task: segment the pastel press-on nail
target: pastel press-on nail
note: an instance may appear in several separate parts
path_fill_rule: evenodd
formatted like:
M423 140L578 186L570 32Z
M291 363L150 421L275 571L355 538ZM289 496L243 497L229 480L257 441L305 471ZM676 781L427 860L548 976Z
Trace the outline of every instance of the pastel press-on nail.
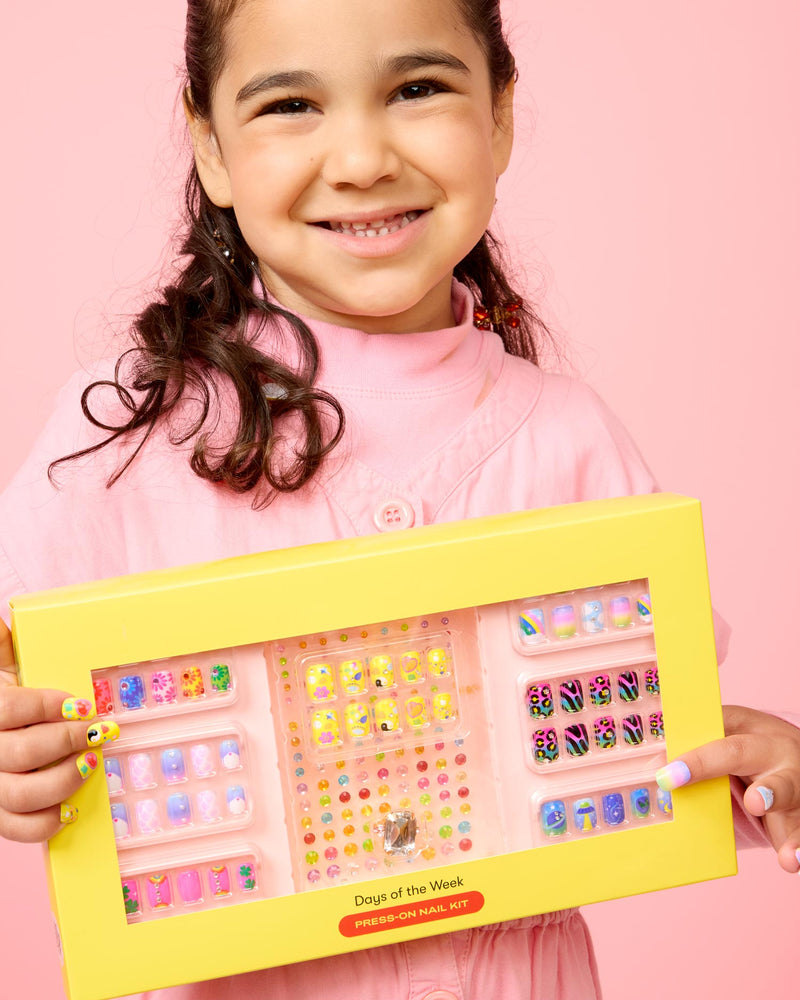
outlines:
M137 882L133 879L124 879L122 883L123 896L125 912L127 916L131 917L139 915L141 910L141 905Z
M186 780L186 773L184 757L182 751L176 747L172 747L163 750L161 754L161 770L167 783L178 783Z
M533 734L532 738L532 742L534 761L538 763L551 763L559 759L559 750L555 728L548 728L536 730Z
M166 908L170 906L172 902L171 888L168 876L169 875L158 873L147 876L145 880L148 903L153 910L158 910Z
M600 707L610 704L611 700L611 688L609 675L604 673L597 675L590 680L589 688L590 694L590 699L593 705Z
M108 790L110 795L118 794L124 791L124 784L121 766L119 759L112 757L104 757L104 765Z
M650 813L650 795L649 790L645 787L641 787L632 790L630 794L631 810L634 817L641 819L648 817Z
M244 788L240 785L235 785L228 788L226 794L226 799L229 812L233 815L243 815L247 810L247 802Z
M174 827L180 827L190 825L192 821L192 817L190 801L188 795L181 793L172 793L167 800L167 814L170 825Z
M587 832L596 828L597 822L597 811L593 798L589 797L585 797L575 801L573 805L573 818L576 829L580 832Z
M146 752L131 754L128 759L128 767L132 785L136 790L142 790L154 787L157 785L151 754Z
M620 672L618 679L618 689L621 700L628 703L635 701L639 698L639 684L638 677L635 671L630 670Z
M197 699L203 697L205 692L201 669L195 666L185 669L181 676L181 688L182 694L185 699Z
M111 803L111 813L115 839L119 840L126 838L130 835L129 820L128 813L124 803Z
M240 767L240 749L237 739L225 739L221 741L219 749L221 763L225 770L233 770Z
M177 885L179 896L184 904L190 905L202 902L203 897L199 872L194 869L189 869L178 873L177 880Z
M553 800L543 803L541 810L541 821L542 829L545 835L553 837L563 835L567 829L566 811L564 802L561 800Z
M375 687L379 689L388 689L395 685L395 677L392 657L385 655L379 655L370 658L369 665L370 680Z
M672 813L673 810L671 793L667 790L663 789L659 787L657 794L657 803L659 810L663 813L668 815Z
M610 793L602 796L602 808L604 821L611 826L619 825L625 820L625 809L623 796L619 793Z
M554 608L552 612L552 620L554 632L558 638L564 639L574 636L577 630L577 622L574 607L570 604L565 604Z
M137 825L140 832L144 835L151 835L160 832L162 829L161 818L158 803L155 799L149 798L138 801L135 808L136 812Z
M560 700L561 708L564 712L571 713L577 713L583 710L584 706L584 699L582 686L580 680L575 679L563 682L560 686Z
M217 793L213 790L205 789L197 793L196 799L198 814L200 821L207 824L215 822L221 818L221 813Z
M231 690L232 686L232 681L230 667L226 664L217 664L211 667L210 678L212 690L218 693L224 693Z
M243 891L253 891L256 887L256 878L254 866L248 863L242 863L237 868L237 881L239 888Z
M146 703L146 696L143 678L139 675L128 675L121 678L119 682L119 689L121 706L127 710L137 710L145 707Z
M212 865L208 871L208 879L210 891L213 897L219 898L230 895L231 890L230 885L230 875L228 867L224 864L220 865Z
M155 671L151 676L150 680L154 701L157 705L164 705L176 703L177 698L177 690L174 676L171 671Z
M214 757L211 747L207 744L194 744L190 750L190 758L195 775L199 778L212 777L216 772Z
M529 684L526 693L526 703L530 716L534 718L548 718L554 714L554 706L552 692L550 685L546 683Z
M341 663L339 669L339 678L342 691L347 695L352 696L362 694L366 692L366 673L364 667L363 661L359 659L351 659Z
M536 645L546 641L544 612L541 608L534 607L521 610L518 619L520 636L524 645Z
M590 634L595 634L604 630L604 626L603 605L601 601L595 600L584 602L582 609L582 620L584 631Z
M310 701L317 703L329 701L335 698L335 693L333 677L333 669L329 663L314 663L307 667L305 673L306 692Z
M93 691L96 710L98 715L105 715L113 713L114 709L114 703L111 684L108 680L104 679L93 680Z
M626 628L632 625L632 619L630 599L626 596L619 596L612 599L610 603L610 607L611 621L616 628Z

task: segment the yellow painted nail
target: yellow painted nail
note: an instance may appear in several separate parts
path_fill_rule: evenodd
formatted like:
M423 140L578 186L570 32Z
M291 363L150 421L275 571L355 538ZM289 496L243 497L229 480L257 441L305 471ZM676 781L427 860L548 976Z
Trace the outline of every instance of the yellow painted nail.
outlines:
M63 825L68 825L75 822L78 817L78 809L69 803L63 803L60 807L60 820Z
M87 744L89 747L100 746L110 741L116 740L120 734L119 726L112 720L107 722L97 722L90 727L87 732Z
M91 702L85 699L73 698L67 698L62 705L62 715L65 720L79 720L83 719L88 720L94 718L96 714L94 706Z
M92 751L88 751L77 758L76 764L79 772L84 780L90 776L96 768L98 763L98 756Z

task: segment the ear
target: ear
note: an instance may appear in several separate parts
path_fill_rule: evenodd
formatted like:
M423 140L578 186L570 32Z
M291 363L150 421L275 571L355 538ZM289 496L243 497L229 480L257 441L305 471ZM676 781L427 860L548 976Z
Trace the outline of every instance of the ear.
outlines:
M233 207L230 179L221 154L218 141L212 130L211 122L197 115L193 106L189 89L185 88L183 96L184 111L192 142L196 167L202 185L208 197L217 207L224 208Z
M513 104L515 84L515 79L512 79L496 100L494 110L494 121L493 148L496 176L499 177L506 169L509 163L513 145L514 131L514 115Z

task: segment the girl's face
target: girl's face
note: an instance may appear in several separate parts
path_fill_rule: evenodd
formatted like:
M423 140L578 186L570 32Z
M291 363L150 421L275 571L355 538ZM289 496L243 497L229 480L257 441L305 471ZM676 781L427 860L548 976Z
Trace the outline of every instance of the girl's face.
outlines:
M242 234L256 255L266 286L281 305L302 315L373 332L402 332L443 328L452 323L451 282L453 268L479 240L488 224L494 204L496 179L506 167L511 147L511 87L495 105L486 59L477 40L463 24L454 0L247 0L227 27L225 64L214 93L211 122L190 121L201 180L210 198L221 207L233 206Z

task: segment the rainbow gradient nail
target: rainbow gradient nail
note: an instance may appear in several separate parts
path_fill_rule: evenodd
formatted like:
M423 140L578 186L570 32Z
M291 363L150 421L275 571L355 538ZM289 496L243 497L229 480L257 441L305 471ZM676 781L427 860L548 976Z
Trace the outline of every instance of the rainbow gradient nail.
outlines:
M677 788L684 786L691 780L691 774L687 765L682 761L673 761L658 770L655 775L657 783L662 790L670 792Z

